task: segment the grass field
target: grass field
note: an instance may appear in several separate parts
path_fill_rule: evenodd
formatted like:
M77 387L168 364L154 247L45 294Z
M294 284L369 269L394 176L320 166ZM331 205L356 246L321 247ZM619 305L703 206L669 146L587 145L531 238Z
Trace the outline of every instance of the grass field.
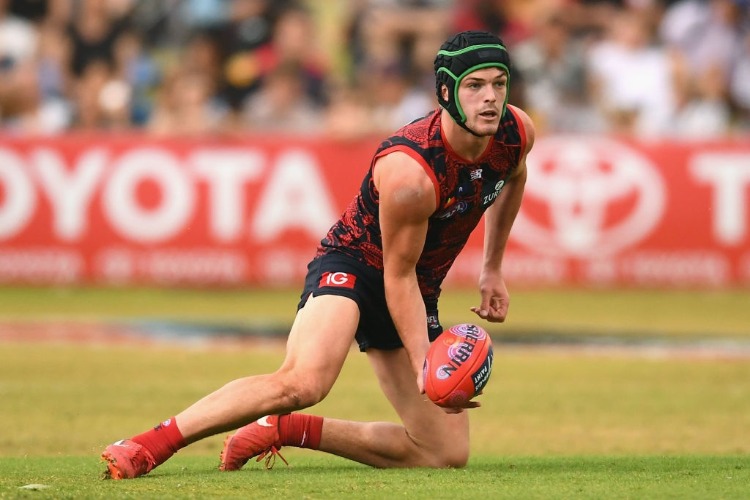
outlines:
M279 463L271 472L254 466L233 475L216 471L222 435L192 445L144 479L126 482L100 481L99 451L111 441L140 432L233 378L276 368L284 353L279 342L221 344L217 347L185 346L175 342L111 346L105 343L29 343L17 338L0 343L0 498L93 498L250 498L261 496L300 498L747 498L750 491L750 358L680 351L563 349L499 342L492 379L482 397L483 407L472 412L472 458L466 470L380 471L308 451L284 450L291 467ZM525 291L514 294L511 318L497 331L501 339L506 329L516 335L654 336L673 339L750 340L748 292ZM294 291L236 291L0 288L0 321L8 328L28 323L140 321L144 319L197 322L206 324L287 325L296 301ZM364 356L352 351L341 378L327 399L310 411L334 417L390 420L396 417L380 393ZM473 294L449 293L441 310L444 323L472 320L466 310L473 302Z

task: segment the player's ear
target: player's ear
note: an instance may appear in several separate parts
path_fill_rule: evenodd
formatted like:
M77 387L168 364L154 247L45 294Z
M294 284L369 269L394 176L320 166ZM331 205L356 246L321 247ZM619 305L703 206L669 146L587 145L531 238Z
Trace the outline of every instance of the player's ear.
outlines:
M447 86L448 85L442 84L440 88L441 96L444 101L449 101L449 90Z

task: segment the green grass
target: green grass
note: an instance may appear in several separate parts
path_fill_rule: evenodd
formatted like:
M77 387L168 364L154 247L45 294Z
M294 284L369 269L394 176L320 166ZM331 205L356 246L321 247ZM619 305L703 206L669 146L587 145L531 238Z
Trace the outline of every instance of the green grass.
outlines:
M65 457L40 459L18 458L0 460L0 497L27 498L261 498L359 499L411 498L418 499L457 499L498 498L521 499L577 498L584 499L648 498L679 499L746 498L750 481L750 460L746 457L556 457L478 457L472 460L468 468L460 470L376 470L335 458L301 453L291 467L277 466L271 471L251 468L235 473L220 473L215 468L215 460L205 457L188 457L169 462L145 477L134 481L101 481L92 477L92 470L99 467L94 459ZM18 487L43 484L45 489L27 490Z
M481 399L483 407L472 413L472 452L481 455L625 455L750 454L750 363L743 360L668 358L653 359L627 356L591 356L562 352L498 348L492 377ZM214 350L177 348L173 346L119 347L21 343L5 343L0 350L0 430L0 456L96 455L106 444L142 431L177 412L232 379L249 374L270 372L280 364L284 350L275 343L256 347L240 346ZM397 418L379 389L365 356L353 350L330 396L311 411L328 416L364 420ZM184 453L217 455L223 436L216 436L190 446Z
M101 481L98 454L110 442L145 430L235 377L274 370L284 357L281 343L231 344L210 348L169 344L128 345L4 342L0 344L0 498L253 498L257 497L322 498L747 498L750 485L750 363L746 358L651 352L539 349L498 343L492 378L481 399L483 407L472 411L472 459L465 470L377 470L306 450L283 450L293 466L264 471L255 464L237 474L222 474L215 470L223 436L215 436L191 445L147 477L127 482ZM750 339L747 292L697 292L548 290L514 292L511 318L493 332L521 335L541 333L642 336L650 334L673 338ZM0 323L12 330L15 323L64 321L109 322L161 319L233 325L289 325L296 302L296 291L68 288L0 288ZM353 350L330 397L309 411L335 418L394 420L395 415L381 393L364 355ZM469 321L474 292L449 291L442 302L443 323ZM49 486L40 490L18 489L31 483Z

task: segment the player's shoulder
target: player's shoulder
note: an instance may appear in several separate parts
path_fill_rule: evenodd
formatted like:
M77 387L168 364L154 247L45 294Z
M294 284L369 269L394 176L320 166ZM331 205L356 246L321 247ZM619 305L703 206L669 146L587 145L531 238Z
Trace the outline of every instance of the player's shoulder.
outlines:
M522 141L525 145L525 152L528 153L531 149L534 143L535 137L535 127L533 121L525 111L519 107L509 104L506 106L510 112L514 115L518 124L519 130L522 137Z
M401 211L400 216L407 217L426 218L435 211L438 199L434 178L430 176L419 158L403 150L397 150L379 158L373 169L373 181L381 200L390 200L389 205Z

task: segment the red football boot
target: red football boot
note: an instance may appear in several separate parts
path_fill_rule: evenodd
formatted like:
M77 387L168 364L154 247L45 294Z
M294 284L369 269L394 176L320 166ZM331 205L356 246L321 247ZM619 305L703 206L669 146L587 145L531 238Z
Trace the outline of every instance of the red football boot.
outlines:
M104 478L110 478L116 480L135 478L146 474L152 470L156 465L154 458L146 448L136 442L129 440L120 440L106 447L101 456L102 460L107 463L107 469L104 474Z
M220 464L219 469L223 471L232 471L241 469L249 459L258 456L257 461L261 461L265 456L265 467L268 469L272 468L275 462L275 457L278 455L284 463L289 464L279 452L282 446L279 435L279 416L272 415L263 417L241 428L234 434L227 436L224 442L224 446L220 456Z

